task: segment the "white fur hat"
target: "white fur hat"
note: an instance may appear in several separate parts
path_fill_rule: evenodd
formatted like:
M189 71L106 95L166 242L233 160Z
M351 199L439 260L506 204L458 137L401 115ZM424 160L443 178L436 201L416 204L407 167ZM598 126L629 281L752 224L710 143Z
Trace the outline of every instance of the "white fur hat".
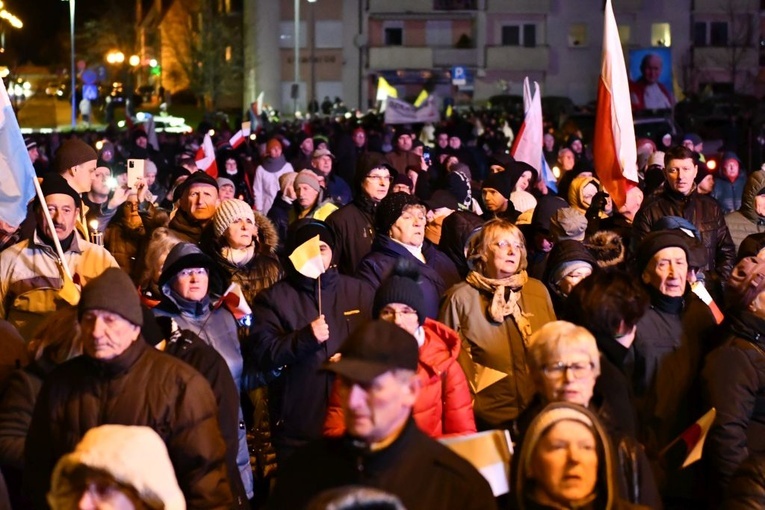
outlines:
M229 226L229 225L238 219L249 219L255 224L255 220L253 210L246 202L236 199L226 199L218 207L212 219L215 237L220 238Z
M53 510L62 510L71 508L72 496L79 498L81 494L76 495L72 493L69 476L75 468L82 465L107 473L121 484L132 487L141 499L152 507L161 507L167 510L185 510L186 506L185 499L178 485L173 468L164 443L158 434L150 428L142 426L104 425L88 430L73 452L62 457L54 468L48 502Z

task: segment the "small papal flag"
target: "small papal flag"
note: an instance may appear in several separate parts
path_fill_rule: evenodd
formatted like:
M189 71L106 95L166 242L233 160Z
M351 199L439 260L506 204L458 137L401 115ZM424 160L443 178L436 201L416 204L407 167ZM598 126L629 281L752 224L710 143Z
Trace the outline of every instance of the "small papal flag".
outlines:
M471 434L442 437L439 441L470 462L484 477L489 483L495 497L508 493L510 489L509 484L510 471L509 473L510 460L513 454L513 448L508 430L490 430Z
M682 469L692 464L701 459L704 444L708 433L716 417L716 408L711 408L710 410L684 431L663 450L659 455L664 458L665 463L669 469Z
M296 270L301 274L309 278L314 279L318 278L325 271L320 249L320 239L318 234L316 236L306 241L295 249L289 257Z

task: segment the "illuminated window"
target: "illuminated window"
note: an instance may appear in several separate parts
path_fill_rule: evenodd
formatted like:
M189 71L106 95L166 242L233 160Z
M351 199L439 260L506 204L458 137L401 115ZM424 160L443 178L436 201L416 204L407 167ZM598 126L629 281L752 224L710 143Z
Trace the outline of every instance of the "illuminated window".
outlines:
M570 47L581 47L587 45L587 24L573 24L569 26L569 31L568 42Z
M671 31L669 23L655 23L651 25L651 46L662 46L667 47L671 46Z

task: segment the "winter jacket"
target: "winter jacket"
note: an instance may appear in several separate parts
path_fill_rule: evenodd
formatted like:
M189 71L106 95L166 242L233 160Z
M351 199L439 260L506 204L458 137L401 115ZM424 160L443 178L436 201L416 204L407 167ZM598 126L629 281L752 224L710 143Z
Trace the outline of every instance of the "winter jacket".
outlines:
M474 399L474 410L477 428L483 430L498 428L510 429L512 422L529 403L536 390L528 369L527 346L511 316L506 317L502 323L495 323L489 319L487 311L493 296L464 282L451 288L447 293L440 312L441 321L460 335L462 346L459 361L467 377ZM530 278L520 290L519 306L530 322L533 332L556 318L548 292L540 281ZM486 380L503 374L495 383L484 386Z
M476 233L479 232L483 224L483 219L479 216L471 212L465 211L454 211L443 220L441 231L441 235L438 245L439 250L446 254L454 263L461 278L465 278L470 270L465 253L469 242Z
M279 238L274 226L268 218L258 212L254 212L255 221L258 231L256 248L253 258L245 264L237 265L222 256L220 240L216 240L213 244L206 247L213 247L208 254L213 258L217 270L210 275L210 294L214 296L221 296L232 283L237 283L241 289L247 303L251 306L256 295L263 290L271 286L282 278L283 272L276 254Z
M327 224L335 235L335 245L333 251L334 258L337 262L340 273L347 275L354 275L359 264L365 255L370 252L375 235L374 224L374 216L377 204L361 191L353 201L332 214L327 219Z
M402 151L398 149L394 149L394 150L385 154L385 161L391 166L400 174L406 175L406 170L407 166L416 166L417 168L421 168L421 157L410 151Z
M151 348L139 337L120 355L108 361L100 361L84 356L77 357L56 368L43 385L33 415L25 451L25 465L35 466L35 470L27 470L27 494L36 499L36 508L45 508L44 498L49 488L53 467L60 457L72 451L88 429L104 424L143 425L152 428L164 440L180 486L190 508L211 509L228 509L233 504L225 461L225 446L219 428L215 398L208 383L196 370L168 355Z
M0 318L5 318L15 326L26 340L30 339L32 334L46 316L63 305L68 305L58 294L63 287L64 281L57 264L58 257L54 248L44 243L36 231L34 237L16 244L0 253ZM119 267L113 256L104 248L83 240L74 235L69 248L65 251L64 256L74 282L82 287L109 267Z
M744 239L749 235L762 232L765 232L765 217L758 215L755 209L755 198L759 191L765 187L765 171L761 170L757 170L751 174L747 180L743 190L741 201L741 207L736 211L725 216L725 221L729 229L734 244L737 250Z
M728 214L741 208L742 202L742 196L747 180L746 173L742 171L732 183L727 177L722 176L714 178L715 184L714 188L711 193L711 196L716 199L724 214Z
M472 510L497 509L490 487L484 478L464 459L421 432L411 418L399 436L387 447L373 452L348 436L340 438L322 438L298 450L281 468L271 503L274 510L304 508L311 499L325 490L350 485L365 485L397 495L406 509Z
M185 242L196 244L200 244L206 233L209 235L209 230L210 221L202 222L198 221L182 209L177 209L175 214L168 224L168 229L178 238Z
M420 391L413 409L413 417L419 429L431 437L436 438L446 435L472 433L476 431L475 420L473 414L472 400L464 373L457 360L460 349L460 340L456 332L438 322L427 318L423 326L425 337L424 344L420 347L417 374L420 381ZM324 426L324 435L330 437L340 437L346 432L339 394L336 387L332 394Z
M326 190L325 197L338 207L341 207L351 202L353 197L350 186L344 179L332 172L326 180Z
M378 235L373 244L372 251L363 258L357 269L356 276L370 284L376 290L384 280L393 273L394 267L399 259L408 260L418 267L421 274L421 280L420 285L426 307L426 316L434 319L438 317L439 305L442 297L449 288L460 281L455 265L446 255L441 252L429 241L425 241L422 247L422 253L426 261L425 264L414 256L401 244L384 235Z
M721 507L724 510L759 510L765 507L765 455L759 454L752 454L741 466L734 474L728 486L725 500Z
M705 446L703 459L708 463L714 475L711 479L716 481L721 489L725 488L734 473L749 455L765 453L765 320L745 311L728 316L728 337L724 344L713 351L707 356L702 376L705 404L717 408L717 416L709 432Z
M328 372L320 370L322 364L335 354L341 345L354 329L370 318L373 296L373 291L365 282L339 274L333 267L321 275L321 310L329 327L330 337L325 343L317 342L309 324L319 316L317 281L300 275L290 266L288 270L288 277L258 295L253 304L253 320L252 333L245 347L246 363L264 373L281 371L281 375L271 381L268 388L272 438L279 457L284 458L295 447L320 436L334 377Z
M124 204L107 227L104 233L104 246L114 257L121 268L130 275L134 275L138 265L137 258L143 241L146 237L146 231L143 222L139 222L137 226L129 226L125 216L128 212L129 204Z
M201 301L192 302L181 298L167 282L161 289L163 297L159 305L151 310L156 317L171 317L182 331L188 331L216 350L224 359L239 391L242 386L243 360L240 347L236 318L224 307L211 309L210 300L206 297ZM249 499L253 494L253 481L242 411L240 406L239 410L238 445L236 459L239 472ZM174 262L168 257L166 268Z
M711 197L699 194L695 189L686 197L668 188L663 188L645 199L633 222L634 235L633 239L637 246L645 235L650 232L654 223L664 216L677 216L685 218L698 228L702 241L708 252L708 263L705 270L707 288L713 288L715 281L719 284L728 280L735 261L735 248L724 219L723 213L716 201Z
M256 168L253 183L253 192L254 206L256 210L264 214L268 212L272 205L277 193L280 189L279 182L279 178L282 174L294 171L292 165L284 160L282 155L277 161L270 158Z

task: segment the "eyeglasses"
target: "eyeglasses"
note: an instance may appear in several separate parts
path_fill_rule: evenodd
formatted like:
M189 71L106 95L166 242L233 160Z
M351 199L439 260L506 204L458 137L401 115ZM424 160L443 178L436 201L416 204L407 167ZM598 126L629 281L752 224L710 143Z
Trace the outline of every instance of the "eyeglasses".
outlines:
M516 241L505 240L501 240L493 244L500 249L506 249L510 247L512 247L514 251L515 250L520 250L522 247L521 243L515 242Z
M366 178L370 180L376 180L379 182L389 182L392 180L390 175L367 175Z
M556 380L562 378L570 369L574 379L580 379L590 374L590 373L594 368L594 364L591 362L580 362L567 364L560 362L546 365L542 367L543 374L549 379Z
M207 275L208 273L207 268L186 268L179 271L178 275L183 277L198 276Z
M380 311L380 316L383 320L387 320L394 319L398 316L405 318L408 316L416 315L417 311L410 309L397 310L386 308Z

